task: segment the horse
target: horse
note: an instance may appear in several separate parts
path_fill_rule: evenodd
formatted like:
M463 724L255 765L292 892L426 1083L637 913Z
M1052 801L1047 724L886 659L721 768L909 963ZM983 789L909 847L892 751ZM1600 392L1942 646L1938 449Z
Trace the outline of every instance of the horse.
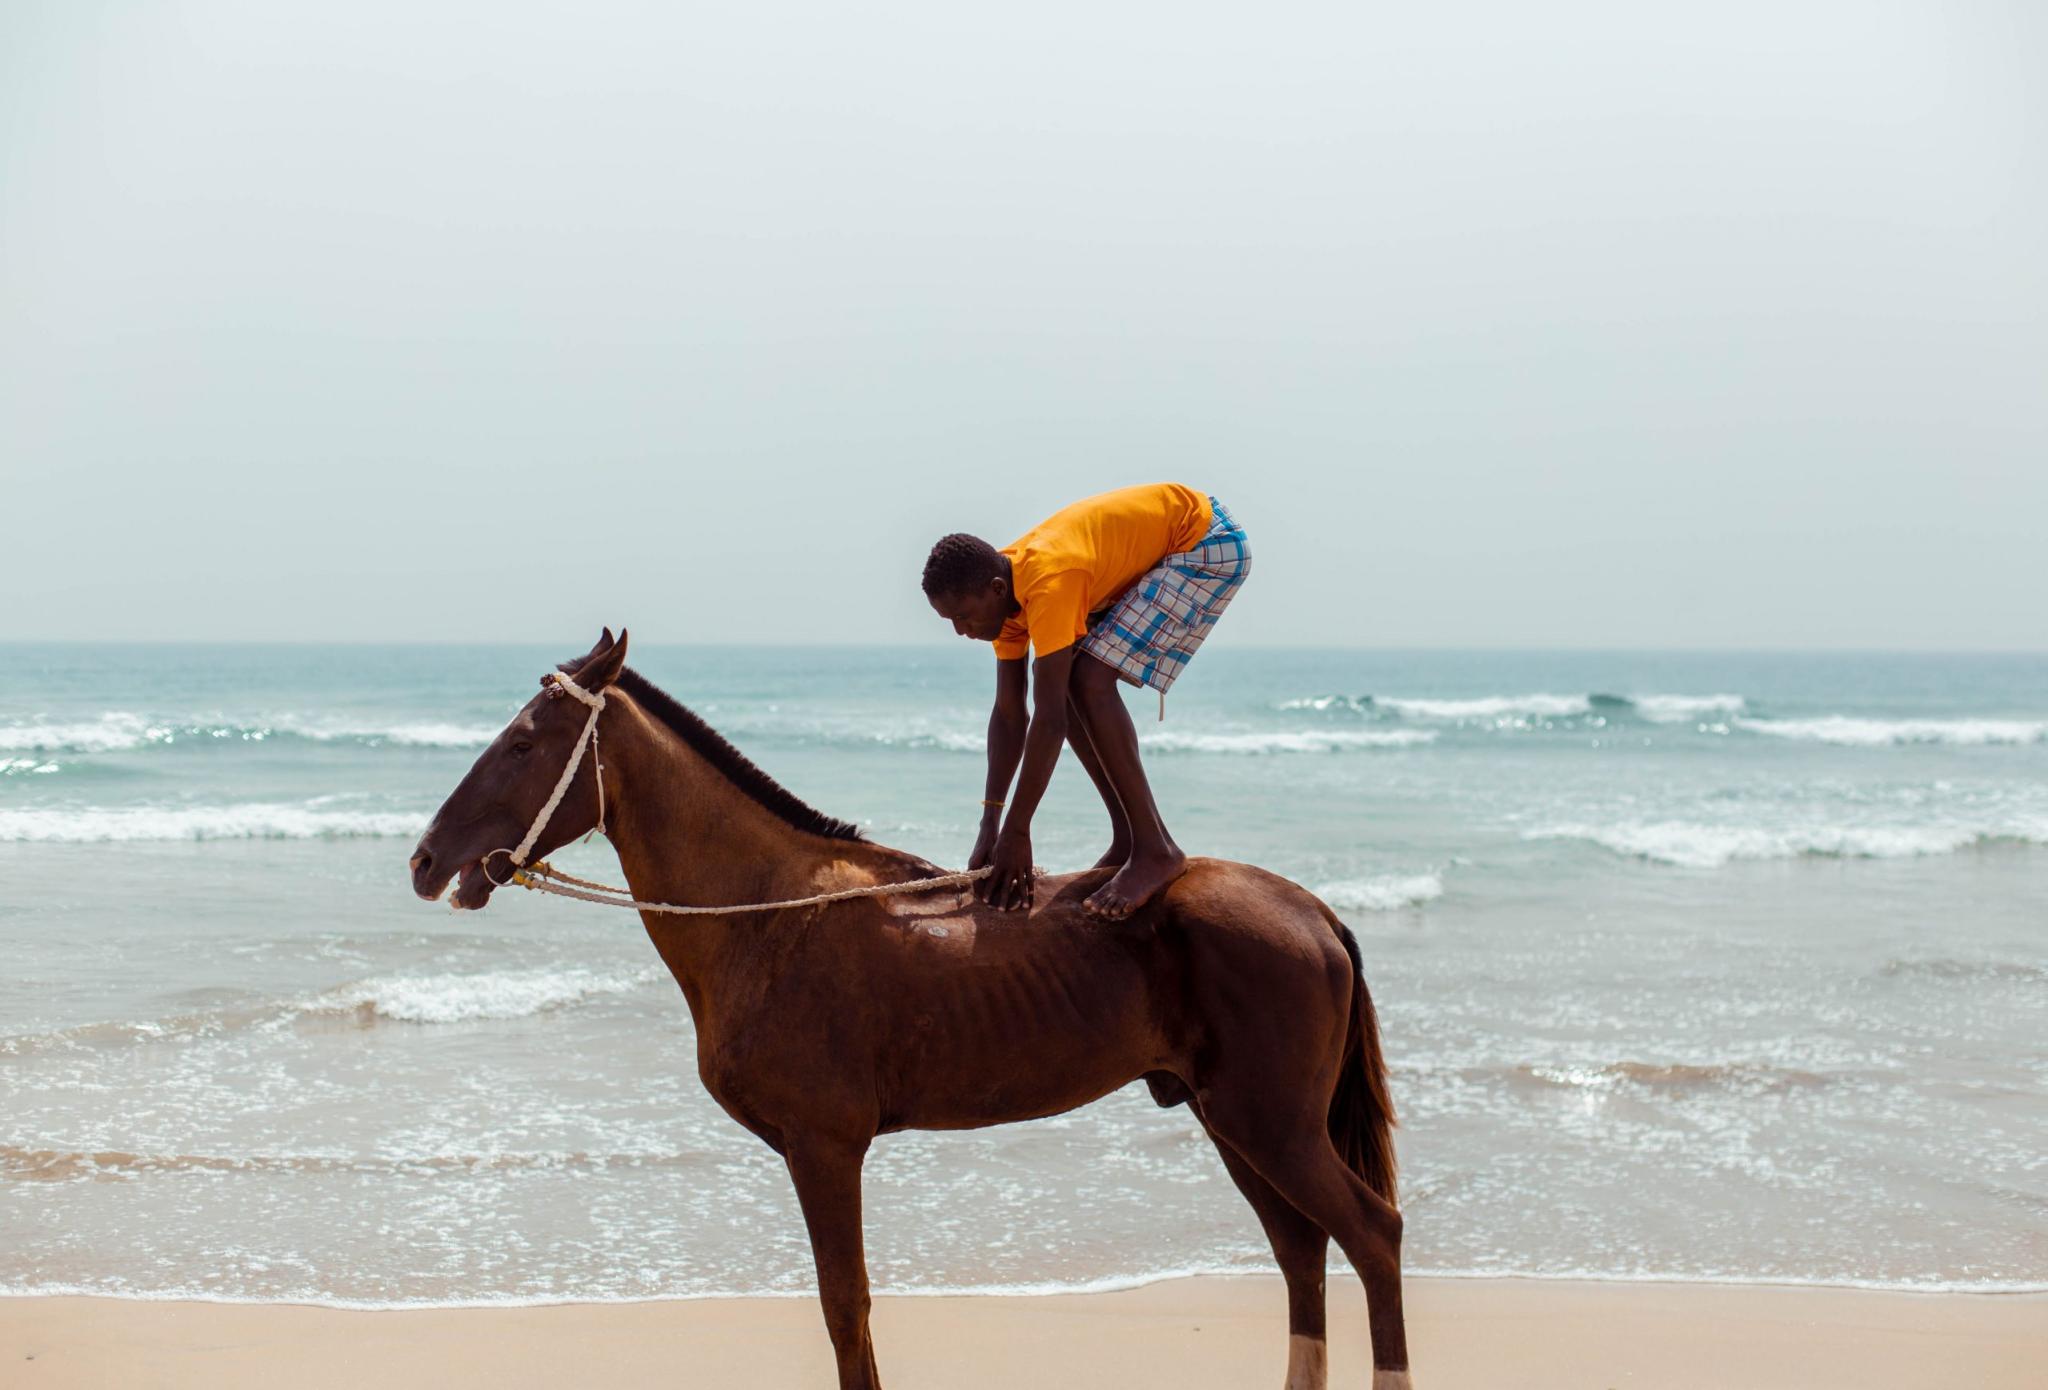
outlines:
M434 816L409 863L419 896L480 910L515 868L602 826L638 903L689 906L696 916L643 910L643 925L694 1018L700 1079L718 1104L786 1163L812 1244L820 1300L842 1390L878 1388L862 1227L862 1160L876 1135L908 1129L966 1129L1053 1116L1145 1079L1157 1104L1189 1107L1263 1227L1286 1284L1289 1326L1287 1390L1326 1390L1325 1273L1329 1239L1335 1238L1364 1284L1374 1363L1372 1390L1408 1390L1392 1123L1378 1024L1353 935L1325 904L1297 884L1249 864L1196 857L1177 881L1128 920L1107 924L1081 907L1109 870L1043 877L1028 913L987 907L959 886L916 889L944 871L804 804L685 707L625 665L629 636L606 629L588 654L561 665L482 753ZM872 894L762 912L730 909L849 890Z

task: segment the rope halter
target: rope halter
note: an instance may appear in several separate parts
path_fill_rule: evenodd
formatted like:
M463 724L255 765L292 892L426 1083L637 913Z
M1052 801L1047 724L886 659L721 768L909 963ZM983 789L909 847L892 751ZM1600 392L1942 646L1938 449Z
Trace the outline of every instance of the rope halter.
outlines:
M491 850L480 863L484 874L495 886L502 887L515 880L526 865L534 846L568 791L587 750L593 752L598 802L597 821L591 833L605 833L605 798L601 755L597 754L599 718L606 706L606 695L585 691L563 672L551 672L541 678L548 699L555 699L566 693L590 709L587 721L551 794L516 848ZM514 869L513 877L501 882L490 876L489 863L498 854L508 854Z

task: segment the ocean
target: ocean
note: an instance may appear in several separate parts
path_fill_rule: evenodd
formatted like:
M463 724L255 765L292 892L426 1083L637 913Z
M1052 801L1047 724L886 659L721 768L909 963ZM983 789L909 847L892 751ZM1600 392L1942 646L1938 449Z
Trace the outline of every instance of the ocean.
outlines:
M1131 696L1159 800L1185 849L1262 864L1318 891L1355 929L1381 1017L1399 1110L1409 1272L2005 1290L2048 1288L2048 657L1247 650L1223 640L1194 662L1158 723L1150 694ZM0 647L0 1293L70 1292L380 1306L799 1293L813 1286L809 1250L782 1166L702 1092L686 1007L630 914L506 891L475 915L416 900L405 863L425 818L569 643L546 647L53 645ZM1260 1231L1186 1110L1159 1111L1139 1086L1059 1118L971 1133L884 1136L867 1163L867 1247L879 1291L1103 1288L1180 1272L1270 1270ZM969 644L898 649L634 648L632 661L814 805L947 866L965 860L978 810L991 661ZM1085 775L1068 758L1037 821L1037 857L1056 869L1091 863L1108 831ZM609 880L616 865L600 839L557 860Z

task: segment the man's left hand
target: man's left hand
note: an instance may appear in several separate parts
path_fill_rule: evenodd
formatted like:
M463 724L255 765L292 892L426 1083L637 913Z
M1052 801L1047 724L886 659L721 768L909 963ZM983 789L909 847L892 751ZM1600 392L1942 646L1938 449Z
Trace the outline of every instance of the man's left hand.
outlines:
M998 837L991 862L992 873L978 887L986 891L977 893L985 901L1006 911L1021 908L1029 909L1033 901L1033 856L1029 832L1005 829Z

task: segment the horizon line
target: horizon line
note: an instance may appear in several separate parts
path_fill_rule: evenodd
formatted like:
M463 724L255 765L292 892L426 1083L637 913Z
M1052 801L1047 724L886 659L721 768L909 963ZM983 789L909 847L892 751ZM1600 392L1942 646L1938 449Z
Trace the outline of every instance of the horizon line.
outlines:
M2048 646L1977 647L1903 646L1698 645L1690 646L1528 644L1358 644L1233 642L1218 651L1487 654L1688 655L1991 656L2048 657ZM400 638L0 637L0 648L15 646L91 647L309 647L498 649L557 645L549 639L536 637L494 640ZM893 650L938 651L952 648L957 639L897 641L828 641L642 640L643 649L829 650Z

